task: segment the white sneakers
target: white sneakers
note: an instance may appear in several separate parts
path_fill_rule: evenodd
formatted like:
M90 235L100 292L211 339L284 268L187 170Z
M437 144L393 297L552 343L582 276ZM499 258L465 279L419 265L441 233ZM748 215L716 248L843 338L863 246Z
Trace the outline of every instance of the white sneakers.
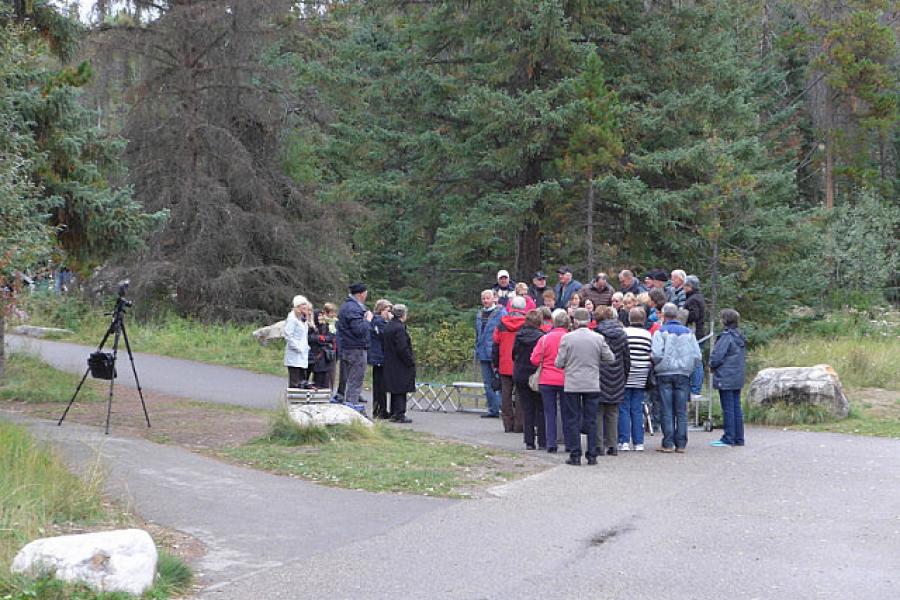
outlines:
M700 394L691 394L690 398L691 400L696 402L703 401L704 397Z
M635 451L636 452L644 452L644 444L637 444L632 446L628 443L618 443L618 451L621 452Z

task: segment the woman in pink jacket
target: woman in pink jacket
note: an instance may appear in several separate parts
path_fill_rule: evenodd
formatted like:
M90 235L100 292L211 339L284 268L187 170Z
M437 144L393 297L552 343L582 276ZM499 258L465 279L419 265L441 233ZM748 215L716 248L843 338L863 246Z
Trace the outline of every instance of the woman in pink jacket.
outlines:
M530 358L532 364L541 368L539 379L539 385L542 398L546 427L547 449L548 453L556 453L558 434L557 423L558 407L562 401L564 393L564 374L563 370L554 366L562 337L569 332L570 319L565 309L555 309L552 314L553 328L536 343Z

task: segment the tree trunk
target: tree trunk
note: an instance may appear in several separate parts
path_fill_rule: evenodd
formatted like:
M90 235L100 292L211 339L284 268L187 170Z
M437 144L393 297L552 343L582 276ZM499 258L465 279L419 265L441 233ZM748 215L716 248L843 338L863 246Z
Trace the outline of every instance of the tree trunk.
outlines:
M832 137L830 128L826 135L825 150L825 165L824 169L825 189L825 204L827 210L832 210L834 203L834 191L833 162Z
M535 218L525 223L523 227L517 234L517 246L515 270L517 281L530 281L533 273L541 268L541 237L539 220Z
M587 225L587 261L588 273L592 276L595 274L594 247L594 181L591 172L588 179L589 186L588 187Z
M6 360L5 349L5 308L6 310L5 302L0 301L0 380L2 380L5 375L5 364Z

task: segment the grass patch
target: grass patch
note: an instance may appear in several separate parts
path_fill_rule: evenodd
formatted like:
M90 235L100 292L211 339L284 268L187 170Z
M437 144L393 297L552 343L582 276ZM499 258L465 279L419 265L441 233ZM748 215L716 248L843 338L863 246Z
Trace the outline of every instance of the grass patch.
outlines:
M315 433L295 425L283 411L274 417L268 434L241 446L224 450L223 454L242 463L279 474L296 476L326 485L379 492L398 492L437 496L461 497L467 495L464 490L467 486L504 481L512 475L498 470L493 458L500 453L475 446L441 440L423 433L381 424L372 429L360 426L337 428L333 427L321 428Z
M767 405L745 405L744 411L745 421L752 423L771 426L784 426L827 423L836 420L823 406L801 403L790 403L780 402Z
M0 381L0 399L37 403L44 402L68 402L80 381L80 376L56 370L34 356L17 352L7 354L6 367L6 374ZM100 400L100 394L86 382L78 396L78 402L90 402Z
M15 553L26 543L45 534L51 524L75 522L88 524L98 522L106 516L100 493L102 482L96 471L85 480L72 474L47 445L36 443L28 432L22 428L0 420L0 569L5 569L10 563Z
M24 428L0 420L0 599L73 600L118 600L132 597L121 593L98 593L83 585L64 583L49 577L34 579L11 574L8 569L16 552L28 542L41 537L56 535L55 526L77 525L86 526L110 523L114 520L104 505L101 492L102 479L97 471L93 471L85 479L72 474L47 444L36 442ZM190 568L179 558L160 550L157 583L143 596L148 599L161 600L188 591L193 578Z

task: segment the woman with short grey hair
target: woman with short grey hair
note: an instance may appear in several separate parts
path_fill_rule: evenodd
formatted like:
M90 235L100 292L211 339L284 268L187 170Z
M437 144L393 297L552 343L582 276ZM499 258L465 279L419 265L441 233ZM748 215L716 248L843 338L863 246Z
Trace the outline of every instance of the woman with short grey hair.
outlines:
M415 392L416 366L411 340L405 325L408 315L407 307L403 304L395 304L391 310L393 317L385 327L383 335L384 361L384 388L390 395L390 421L397 423L409 423L413 421L406 416L407 394Z
M740 316L736 310L727 308L720 312L720 317L724 330L718 337L709 362L713 377L713 387L719 390L725 431L719 441L710 442L712 446L721 447L743 446L745 442L744 437L744 426L740 395L744 383L745 369L746 340L738 328Z

